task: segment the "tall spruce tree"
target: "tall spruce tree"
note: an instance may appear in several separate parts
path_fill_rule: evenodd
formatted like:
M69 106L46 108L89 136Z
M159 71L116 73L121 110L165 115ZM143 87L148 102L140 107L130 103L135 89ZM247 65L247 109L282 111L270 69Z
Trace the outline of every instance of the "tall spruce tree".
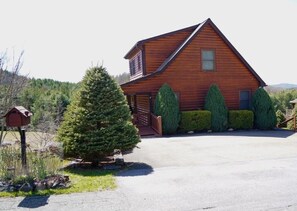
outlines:
M163 84L161 88L159 90L156 97L155 102L154 111L155 115L160 116L162 116L162 129L164 134L175 134L178 127L180 118L179 105L178 100L176 95L168 84Z
M90 161L94 164L98 163L101 159L114 151L114 149L127 150L133 149L140 140L135 127L131 122L131 114L124 95L119 86L108 74L104 67L101 66L88 69L82 81L81 86L74 96L65 113L64 119L58 131L57 139L63 142L65 156L70 157L80 157L86 161Z
M261 87L256 90L257 91L253 94L252 101L252 106L254 114L255 119L254 120L255 127L262 130L267 130L272 129L276 126L277 120L273 105L271 100L269 96L265 90Z
M211 113L211 127L212 131L219 132L221 132L227 130L228 124L228 112L223 95L222 95L220 90L217 85L213 84L209 89L205 100L205 110L209 110Z

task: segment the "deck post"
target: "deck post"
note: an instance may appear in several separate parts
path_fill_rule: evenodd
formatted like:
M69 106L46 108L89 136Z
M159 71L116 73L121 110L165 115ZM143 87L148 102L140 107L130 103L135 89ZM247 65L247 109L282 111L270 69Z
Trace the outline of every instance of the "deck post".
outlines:
M297 131L296 124L296 115L294 115L294 121L293 119L294 123L294 131L296 132Z

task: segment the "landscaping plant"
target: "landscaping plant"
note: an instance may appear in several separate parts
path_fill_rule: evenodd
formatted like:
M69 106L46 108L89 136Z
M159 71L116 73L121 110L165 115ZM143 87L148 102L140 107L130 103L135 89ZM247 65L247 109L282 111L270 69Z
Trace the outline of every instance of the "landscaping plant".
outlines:
M199 131L206 131L210 129L211 127L211 112L204 110L196 110L192 111L185 111L181 112L181 119L179 127L180 132Z
M255 127L259 129L266 130L272 129L276 126L277 120L273 105L271 100L269 96L265 90L261 87L256 90L257 91L253 94L252 101L252 106L254 113L254 121Z
M205 110L207 110L211 112L211 127L212 131L219 132L227 130L228 124L228 112L227 107L226 107L224 98L218 86L214 84L209 88L205 101Z
M164 134L172 134L176 133L180 119L179 106L178 100L176 95L169 85L167 84L163 84L161 88L159 90L156 97L154 108L154 114L157 116L161 116L162 118L162 129Z
M254 115L252 111L248 110L230 110L229 113L228 119L229 123L229 127L236 130L237 129L243 129L247 130L248 129L252 129L254 124Z
M131 123L131 114L125 97L119 86L109 75L103 66L88 69L77 92L75 93L73 98L65 113L64 120L58 130L57 136L57 140L63 142L64 153L65 157L70 157L81 158L85 161L89 161L96 165L103 158L113 153L115 149L124 150L132 150L140 140L136 127Z

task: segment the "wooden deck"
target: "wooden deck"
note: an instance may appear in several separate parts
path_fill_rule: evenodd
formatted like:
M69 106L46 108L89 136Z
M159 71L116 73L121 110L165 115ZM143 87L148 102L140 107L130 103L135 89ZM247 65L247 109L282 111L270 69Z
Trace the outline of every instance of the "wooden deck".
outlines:
M140 126L142 127L138 127L140 136L143 137L154 136L152 137L159 136L158 133L149 126Z

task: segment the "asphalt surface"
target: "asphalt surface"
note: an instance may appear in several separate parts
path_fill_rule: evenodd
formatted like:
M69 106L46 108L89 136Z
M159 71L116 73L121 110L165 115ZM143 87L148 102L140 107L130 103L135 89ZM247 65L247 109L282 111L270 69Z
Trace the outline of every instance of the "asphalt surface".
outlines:
M43 197L32 197L0 198L0 210L128 210L229 210L297 210L297 135L287 131L254 131L250 132L234 132L218 134L214 133L194 135L186 137L148 138L143 140L133 152L132 154L124 155L125 160L129 166L128 170L121 171L117 177L118 189L114 191L107 191Z

